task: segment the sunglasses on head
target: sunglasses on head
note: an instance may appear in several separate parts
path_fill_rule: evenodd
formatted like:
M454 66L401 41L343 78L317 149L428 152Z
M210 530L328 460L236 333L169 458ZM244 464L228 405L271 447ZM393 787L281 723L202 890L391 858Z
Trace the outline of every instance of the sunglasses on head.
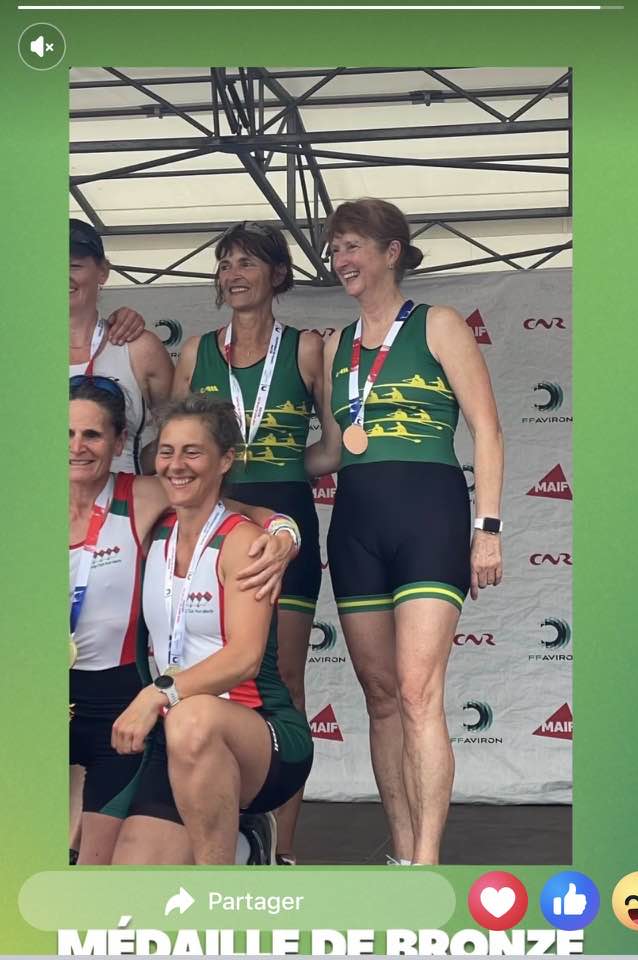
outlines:
M269 239L273 239L275 235L274 228L266 224L250 221L245 221L228 228L221 237L222 240L230 236L235 233L240 231L265 237Z
M70 378L69 382L69 386L71 390L75 389L84 385L90 385L107 392L118 398L125 399L123 391L116 381L110 378L102 376L84 375L75 375Z

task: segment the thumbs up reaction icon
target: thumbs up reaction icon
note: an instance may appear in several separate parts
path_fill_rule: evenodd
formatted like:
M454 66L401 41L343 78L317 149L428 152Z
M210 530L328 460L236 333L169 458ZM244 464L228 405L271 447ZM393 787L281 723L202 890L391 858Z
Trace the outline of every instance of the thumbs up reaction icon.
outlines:
M591 923L597 915L600 904L600 895L593 881L585 875L576 871L566 871L551 878L545 885L541 894L540 905L545 919L554 927L564 930L579 930Z

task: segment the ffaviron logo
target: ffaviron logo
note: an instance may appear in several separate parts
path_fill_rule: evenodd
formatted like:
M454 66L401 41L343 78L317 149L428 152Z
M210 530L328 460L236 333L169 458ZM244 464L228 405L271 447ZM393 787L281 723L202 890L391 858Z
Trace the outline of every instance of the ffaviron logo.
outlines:
M309 724L313 738L337 741L343 741L343 737L337 723L332 705L329 704L312 719Z
M546 381L540 381L533 388L534 392L546 392L548 397L541 402L534 402L535 408L540 411L551 411L559 409L562 405L564 398L564 393L562 388L559 384Z
M495 646L494 634L489 632L484 632L480 634L468 633L459 633L454 636L453 643L457 646L465 646L469 645L480 646L484 645L489 646Z
M478 715L478 719L470 723L462 722L465 729L469 731L476 732L487 730L492 726L493 720L493 712L491 708L487 703L471 700L463 704L463 710L474 710Z
M537 729L533 731L533 735L559 739L572 740L573 726L573 716L570 708L568 704L564 703L559 709L540 725Z
M163 343L167 348L175 345L181 341L183 334L183 329L181 324L179 321L172 319L162 319L154 323L155 328L166 327L168 330L168 336L162 340Z
M573 500L572 493L561 465L559 463L553 468L527 492L528 496L568 500Z
M471 328L477 343L482 344L491 344L492 342L484 321L478 307L466 318L466 322Z
M321 632L322 638L320 641L315 643L311 642L310 645L311 649L317 651L323 651L330 650L335 647L337 638L337 632L335 626L325 621L315 621L312 626L312 630L317 630Z
M551 627L555 632L554 636L550 639L541 639L542 644L549 649L558 649L563 648L569 644L571 637L571 629L569 624L564 620L552 617L548 617L541 622L541 627Z

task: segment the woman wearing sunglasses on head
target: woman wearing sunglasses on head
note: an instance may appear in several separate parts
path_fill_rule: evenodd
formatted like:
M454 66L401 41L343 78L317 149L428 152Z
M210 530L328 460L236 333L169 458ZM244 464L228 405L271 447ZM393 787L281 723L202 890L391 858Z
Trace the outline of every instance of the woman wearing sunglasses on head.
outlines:
M304 785L312 762L312 742L306 718L295 708L277 670L277 638L272 606L240 588L238 577L260 535L259 527L228 509L220 497L241 438L232 404L198 395L170 404L161 416L156 463L158 475L172 510L155 529L144 574L143 607L152 651L161 676L142 690L113 726L113 746L125 756L140 752L150 731L155 730L133 803L117 843L114 864L232 864L240 808L254 814L273 810L288 800Z
M138 322L127 337L132 342L124 342L127 327L115 326L108 330L108 322L101 317L98 310L99 290L109 277L109 268L101 237L91 225L73 218L70 222L70 271L69 292L70 314L70 376L82 374L107 376L117 380L124 391L126 402L126 437L123 449L116 457L113 469L132 473L153 472L144 468L142 449L153 439L149 421L149 411L161 404L170 394L173 376L173 365L161 341L151 331L144 331L142 318L135 314ZM132 313L126 307L117 312L124 321Z
M279 670L299 711L305 709L304 676L308 645L321 578L317 517L311 488L304 467L304 453L313 405L321 415L323 341L319 335L285 326L273 317L273 300L293 286L292 261L283 232L268 225L246 222L230 228L217 244L217 305L227 304L233 314L227 326L187 341L176 369L173 393L180 398L191 390L232 400L244 441L229 476L233 497L294 516L302 532L302 551L287 569L278 606ZM278 813L278 863L294 864L294 834L301 794Z
M169 504L159 478L111 472L112 459L120 455L125 443L125 398L119 386L109 378L77 376L70 380L69 470L70 474L70 640L71 764L86 768L79 863L109 863L122 818L126 815L141 757L137 756L120 757L111 747L111 725L141 689L136 662L137 636L141 626L141 570L150 531ZM256 538L237 578L240 585L260 586L256 595L272 605L280 584L281 569L293 548L293 538L281 527L279 536ZM259 523L271 513L252 509ZM233 509L243 509L233 502Z
M479 589L501 580L500 505L503 464L502 436L488 372L469 327L452 307L416 305L405 297L399 285L406 270L418 266L423 254L411 244L408 223L396 206L381 200L365 199L339 205L326 227L334 269L346 292L359 302L360 320L332 336L325 350L325 420L333 425L308 452L307 463L312 476L340 469L328 543L330 571L343 630L368 709L372 760L377 784L390 826L397 863L436 864L455 769L443 706L446 665L460 611L468 589L475 600ZM470 513L466 483L454 452L453 440L460 408L473 435L477 521L470 545Z

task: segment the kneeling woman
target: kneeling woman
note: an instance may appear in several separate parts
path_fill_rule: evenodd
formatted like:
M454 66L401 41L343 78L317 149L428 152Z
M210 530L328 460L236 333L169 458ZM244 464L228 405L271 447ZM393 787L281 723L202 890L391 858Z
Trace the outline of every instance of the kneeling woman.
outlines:
M270 603L240 590L237 574L246 566L250 549L261 532L256 525L225 508L220 499L223 481L232 464L235 446L241 443L233 405L197 396L174 402L161 419L156 469L174 511L157 527L147 561L143 593L143 611L160 677L139 693L113 726L112 746L121 754L141 752L147 735L153 731L149 756L112 861L120 864L233 863L239 811L262 812L277 808L303 786L312 763L312 742L306 719L295 709L277 670L276 628Z

